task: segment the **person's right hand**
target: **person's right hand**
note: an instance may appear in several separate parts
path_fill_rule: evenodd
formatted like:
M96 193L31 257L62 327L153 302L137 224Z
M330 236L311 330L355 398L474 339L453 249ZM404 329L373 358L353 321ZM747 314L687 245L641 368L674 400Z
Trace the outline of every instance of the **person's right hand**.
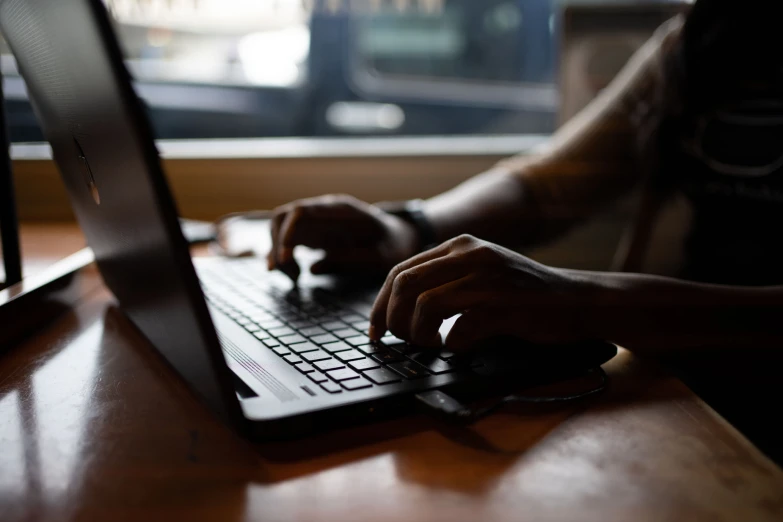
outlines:
M418 249L418 237L413 227L398 217L386 213L379 208L347 195L327 195L293 202L275 209L271 223L272 247L267 259L269 270L279 269L296 282L300 273L300 269L293 256L295 246L301 245L325 251L325 257L311 266L312 274L347 273L356 273L384 275L395 265L417 253Z

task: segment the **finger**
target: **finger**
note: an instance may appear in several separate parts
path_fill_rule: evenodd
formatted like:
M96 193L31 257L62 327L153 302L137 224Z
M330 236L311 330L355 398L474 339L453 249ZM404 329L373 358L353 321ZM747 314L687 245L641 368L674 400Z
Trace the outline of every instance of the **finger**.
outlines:
M410 342L419 346L437 347L442 345L439 330L444 320L459 314L475 308L481 308L489 304L496 293L488 290L483 278L474 275L470 275L420 294L415 304L415 308L409 322L410 326Z
M373 249L359 248L350 248L345 250L329 251L323 259L313 264L309 270L315 275L344 273L350 271L367 272L375 270L376 272L381 260L377 251Z
M502 311L492 307L477 307L468 310L458 319L450 331L445 341L446 348L456 353L465 351L478 342L491 337L511 333Z
M270 222L271 248L267 257L268 269L273 270L276 266L276 253L279 241L279 229L287 213L286 207L282 207L276 211Z
M277 268L287 276L296 284L301 271L293 255L293 247L285 247L283 243L286 236L294 225L296 221L301 213L298 207L286 213L282 219L276 234L276 244L272 253L274 260L274 268Z
M423 298L427 293L447 284L461 279L476 271L476 267L463 256L453 255L448 255L425 262L402 272L396 277L392 285L392 291L388 301L386 327L398 337L407 340L413 340L412 329L412 321L419 299Z
M391 294L394 281L399 274L408 269L431 260L444 256L449 252L448 247L444 244L417 255L395 266L389 273L376 299L370 314L370 321L371 325L368 332L370 338L374 340L379 340L387 330L387 323L386 321L389 298Z
M297 207L287 213L280 226L276 254L276 259L277 263L282 264L290 263L294 260L293 255L293 249L295 245L292 240L295 230L305 211L302 207Z
M341 209L337 207L329 207L322 204L314 205L301 204L289 213L295 215L281 223L278 250L284 252L297 246L301 245L323 250L340 249L346 249L356 246L362 239L361 231L362 225L361 220L354 214L353 219L347 219L341 215ZM378 237L377 232L372 235L373 244Z
M315 275L336 274L342 271L344 267L344 265L338 261L328 256L312 264L309 271Z

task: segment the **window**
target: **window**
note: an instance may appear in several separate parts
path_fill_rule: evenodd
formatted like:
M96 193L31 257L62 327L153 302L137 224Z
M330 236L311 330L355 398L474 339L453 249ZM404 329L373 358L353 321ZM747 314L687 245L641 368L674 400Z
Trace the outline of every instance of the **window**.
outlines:
M358 35L356 51L360 56L364 66L379 74L493 81L553 82L553 64L550 56L553 47L552 14L549 0L487 0L483 2L453 0L443 5L442 11L435 13L424 11L400 12L391 8L371 14L357 16ZM536 38L538 45L536 53L526 52L524 44Z
M111 14L139 95L145 101L157 138L189 138L281 136L356 136L548 133L554 130L558 108L557 73L558 12L565 0L104 0ZM14 141L34 141L42 139L10 50L0 41L0 55L11 136Z
M402 105L411 123L400 127L399 132L411 134L447 134L511 132L546 133L553 131L557 99L555 80L555 57L556 27L553 3L549 0L444 0L437 11L418 9L401 11L392 5L373 11L355 13L352 19L352 68L350 75L355 94L372 99L383 99Z

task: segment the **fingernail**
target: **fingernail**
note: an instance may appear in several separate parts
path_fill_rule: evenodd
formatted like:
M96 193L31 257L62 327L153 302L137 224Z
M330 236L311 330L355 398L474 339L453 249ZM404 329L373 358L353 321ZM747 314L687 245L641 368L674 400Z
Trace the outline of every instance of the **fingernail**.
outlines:
M274 268L274 262L271 258L267 258L267 267L269 271L272 271Z
M369 336L371 340L376 341L380 339L380 336L378 336L376 327L373 325L369 326L368 335Z

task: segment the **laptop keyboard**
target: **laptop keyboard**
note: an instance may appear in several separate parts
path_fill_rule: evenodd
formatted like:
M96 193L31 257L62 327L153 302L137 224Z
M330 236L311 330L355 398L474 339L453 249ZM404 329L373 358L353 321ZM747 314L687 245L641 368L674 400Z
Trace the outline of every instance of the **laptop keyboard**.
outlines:
M307 288L291 291L289 282L281 281L278 274L270 274L258 261L249 259L196 264L204 293L209 303L256 337L262 345L302 373L328 393L337 394L453 372L457 369L451 352L428 353L389 334L378 342L371 342L367 333L374 294L347 303L325 289Z

